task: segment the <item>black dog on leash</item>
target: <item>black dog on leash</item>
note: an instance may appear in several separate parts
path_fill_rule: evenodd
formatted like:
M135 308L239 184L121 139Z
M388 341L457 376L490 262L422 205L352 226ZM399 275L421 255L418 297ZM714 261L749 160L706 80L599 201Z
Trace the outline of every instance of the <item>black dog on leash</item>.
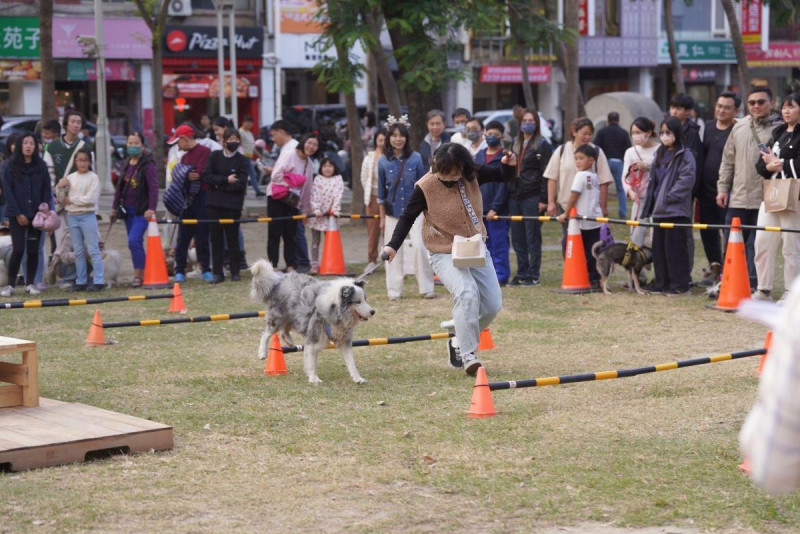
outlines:
M629 288L634 288L638 294L645 294L640 286L639 275L643 269L650 269L652 264L652 252L650 248L645 246L639 247L628 252L629 245L625 243L615 243L609 246L600 241L593 245L591 252L596 259L596 269L601 277L601 288L606 295L611 293L607 287L607 281L616 264L625 267ZM626 253L629 257L625 266Z

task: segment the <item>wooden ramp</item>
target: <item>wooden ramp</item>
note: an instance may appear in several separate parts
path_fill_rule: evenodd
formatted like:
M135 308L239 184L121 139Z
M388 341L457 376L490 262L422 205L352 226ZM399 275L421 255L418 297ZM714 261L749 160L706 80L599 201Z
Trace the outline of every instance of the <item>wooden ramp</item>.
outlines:
M111 453L129 453L171 449L173 445L173 430L170 426L78 403L69 403L41 398L37 407L12 407L0 408L0 470L15 471L73 463Z

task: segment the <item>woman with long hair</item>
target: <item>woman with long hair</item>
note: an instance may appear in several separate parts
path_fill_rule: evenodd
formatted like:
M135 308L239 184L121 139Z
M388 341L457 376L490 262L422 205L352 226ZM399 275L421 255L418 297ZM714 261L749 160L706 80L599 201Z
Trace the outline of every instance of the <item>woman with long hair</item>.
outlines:
M654 223L690 223L692 214L692 194L696 179L695 170L696 163L692 150L687 147L683 134L683 128L679 119L672 117L661 122L659 134L661 142L651 167L651 177L642 213L642 217L651 217ZM682 296L690 294L691 276L690 252L689 241L692 231L688 228L678 228L666 229L655 227L653 233L652 248L655 279L645 290L651 293L662 293L668 296Z
M549 163L552 153L552 147L541 135L540 117L534 110L524 109L519 125L520 133L514 141L512 148L517 157L517 179L512 183L509 193L509 214L535 217L539 215L546 204L547 196L547 181L543 179L543 174ZM529 218L520 222L511 222L511 237L517 260L517 272L509 285L535 286L540 284L541 255L542 251L541 221Z
M308 272L311 268L311 264L308 252L308 243L306 232L307 220L303 219L297 223L296 248L297 261L296 265L299 272ZM317 135L313 133L308 133L303 136L298 144L298 148L302 147L304 153L308 159L312 177L318 173L319 167L320 141ZM313 180L313 178L304 184L300 194L300 202L298 206L299 213L303 214L307 214L311 213L311 207L310 203Z
M372 267L378 260L378 251L380 235L380 220L369 217L379 215L378 202L378 164L383 154L387 133L386 129L382 128L376 131L373 138L374 149L368 152L362 164L361 171L361 181L364 194L364 200L365 212L367 216L368 243L367 250L368 267Z
M8 267L8 284L0 293L1 297L9 297L13 295L23 255L27 254L25 293L33 295L41 293L33 285L38 262L41 234L40 230L31 225L41 203L47 203L52 211L54 206L50 176L46 165L39 154L38 141L34 133L25 131L16 141L14 151L7 165L3 166L2 179L2 190L7 203L6 214L9 218L9 228L12 240L12 254Z
M154 216L158 201L158 180L156 164L146 155L144 136L139 132L132 132L127 136L126 145L127 159L121 164L122 172L117 182L110 217L112 225L118 218L123 219L126 227L128 245L134 269L134 276L132 287L142 287L145 265L145 250L143 242L149 220Z
M280 249L280 243L283 239L283 252L287 272L295 271L298 265L296 248L297 238L297 221L292 219L284 219L301 213L298 208L301 203L302 187L313 178L314 166L305 149L307 137L304 137L294 150L283 152L279 157L272 171L268 199L268 216L281 219L268 222L268 239L267 248L268 258L274 268L278 268ZM274 185L296 190L287 195L275 198ZM291 186L300 176L304 182L298 186ZM288 200L295 197L291 195L296 195L297 203L292 203Z
M384 233L384 239L387 243L398 223L398 218L405 209L414 190L416 182L426 174L420 154L410 147L410 136L407 123L400 122L403 118L387 126L387 134L383 153L378 165L378 199L380 219L380 226ZM434 288L434 274L427 257L428 253L422 239L422 217L419 216L410 230L411 238L415 254L414 262L419 294L426 298L437 298ZM386 270L387 293L391 301L402 299L403 283L403 251L402 246L397 252L399 261L388 263Z

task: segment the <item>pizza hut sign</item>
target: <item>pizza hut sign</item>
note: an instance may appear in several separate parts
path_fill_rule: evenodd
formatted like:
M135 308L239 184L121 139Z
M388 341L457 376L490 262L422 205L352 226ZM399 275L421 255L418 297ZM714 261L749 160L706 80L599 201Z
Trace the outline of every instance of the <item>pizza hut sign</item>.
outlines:
M217 58L217 27L205 26L167 26L165 33L164 57L202 57ZM235 37L236 55L240 58L261 58L263 51L263 40L264 36L263 29L252 27L237 27ZM223 44L225 56L229 55L229 34L227 26L223 32Z

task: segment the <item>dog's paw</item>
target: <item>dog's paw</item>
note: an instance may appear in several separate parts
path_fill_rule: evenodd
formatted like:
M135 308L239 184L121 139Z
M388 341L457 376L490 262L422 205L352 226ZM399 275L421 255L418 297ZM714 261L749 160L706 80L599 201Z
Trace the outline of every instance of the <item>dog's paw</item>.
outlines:
M323 381L317 376L311 376L313 377L309 377L309 383L316 385L319 385L323 383Z
M265 360L267 357L267 355L265 354L259 354L258 357L260 360Z
M353 381L357 384L366 384L367 382L367 380L362 377L358 376L360 377L353 378Z

